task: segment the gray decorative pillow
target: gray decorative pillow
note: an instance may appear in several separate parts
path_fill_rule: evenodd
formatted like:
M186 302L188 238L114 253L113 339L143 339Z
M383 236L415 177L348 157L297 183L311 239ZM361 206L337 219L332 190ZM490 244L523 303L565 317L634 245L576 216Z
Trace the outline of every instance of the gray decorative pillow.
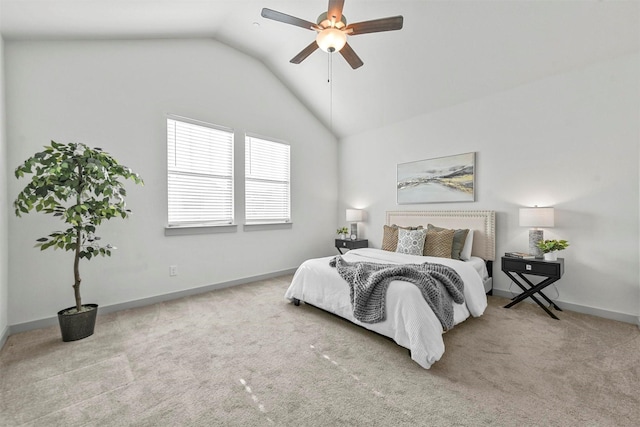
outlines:
M398 242L396 252L415 255L423 255L424 246L427 233L427 229L409 230L400 228L398 231Z

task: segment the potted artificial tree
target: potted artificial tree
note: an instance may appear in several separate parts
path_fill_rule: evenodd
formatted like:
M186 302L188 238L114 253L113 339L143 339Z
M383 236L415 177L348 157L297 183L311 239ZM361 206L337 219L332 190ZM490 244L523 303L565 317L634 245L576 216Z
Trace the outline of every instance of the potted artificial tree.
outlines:
M131 179L137 184L143 184L142 178L127 167L119 164L112 156L98 148L92 148L80 143L60 144L52 141L51 145L24 161L15 171L16 178L21 178L28 174L32 174L31 180L19 194L14 202L15 212L18 217L33 210L57 216L69 227L63 231L57 231L38 239L36 246L43 250L50 248L74 252L73 262L75 306L59 311L58 315L63 341L79 340L93 334L98 306L94 304L82 304L80 292L81 277L79 271L79 263L82 258L89 260L99 255L110 256L113 248L110 244L103 245L99 243L100 237L95 235L96 229L103 221L116 217L127 218L131 211L125 205L126 191L120 179Z

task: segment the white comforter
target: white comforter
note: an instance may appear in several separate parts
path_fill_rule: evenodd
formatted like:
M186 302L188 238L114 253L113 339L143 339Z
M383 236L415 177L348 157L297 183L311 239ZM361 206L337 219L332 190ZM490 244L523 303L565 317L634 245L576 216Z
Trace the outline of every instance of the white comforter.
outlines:
M392 281L388 288L386 304L386 321L370 324L360 322L353 317L347 282L339 276L336 268L330 267L329 262L333 257L306 260L297 270L290 286L285 294L285 298L291 300L295 298L340 316L356 324L391 338L398 344L411 350L411 358L427 370L432 364L440 359L444 352L443 328L415 285L404 281ZM446 265L455 269L464 281L465 304L454 304L454 323L458 324L468 318L470 314L476 317L482 315L487 305L487 301L482 279L471 263L455 260L409 255L369 248L352 250L346 253L343 258L350 262L360 261L395 264L434 262Z

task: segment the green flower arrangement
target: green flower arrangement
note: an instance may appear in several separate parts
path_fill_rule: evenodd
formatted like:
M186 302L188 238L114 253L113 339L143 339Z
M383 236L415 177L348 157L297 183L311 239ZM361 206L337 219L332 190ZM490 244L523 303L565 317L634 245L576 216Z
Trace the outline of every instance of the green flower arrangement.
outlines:
M537 243L537 247L544 253L548 253L550 252L564 250L569 246L569 242L566 240L542 240Z
M336 232L338 235L343 234L348 234L349 231L347 227L341 227L343 228L338 228Z

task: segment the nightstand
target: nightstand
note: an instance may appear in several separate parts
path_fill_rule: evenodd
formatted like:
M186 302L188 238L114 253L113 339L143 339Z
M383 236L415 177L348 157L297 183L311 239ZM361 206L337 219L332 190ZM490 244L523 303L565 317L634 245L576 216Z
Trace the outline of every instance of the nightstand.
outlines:
M335 239L335 247L337 248L341 255L343 254L342 249L350 250L360 248L368 248L368 239L358 239L354 240L346 239L347 240L339 239Z
M556 310L563 311L545 295L541 291L548 286L557 281L561 278L564 272L564 258L558 258L557 261L545 261L541 259L523 259L505 256L501 258L502 270L513 282L523 290L523 293L513 298L511 302L503 307L510 308L527 298L531 298L535 302L553 318L559 320L549 309L538 300L534 294L538 294L552 306ZM545 277L540 283L534 284L524 275L531 275Z

